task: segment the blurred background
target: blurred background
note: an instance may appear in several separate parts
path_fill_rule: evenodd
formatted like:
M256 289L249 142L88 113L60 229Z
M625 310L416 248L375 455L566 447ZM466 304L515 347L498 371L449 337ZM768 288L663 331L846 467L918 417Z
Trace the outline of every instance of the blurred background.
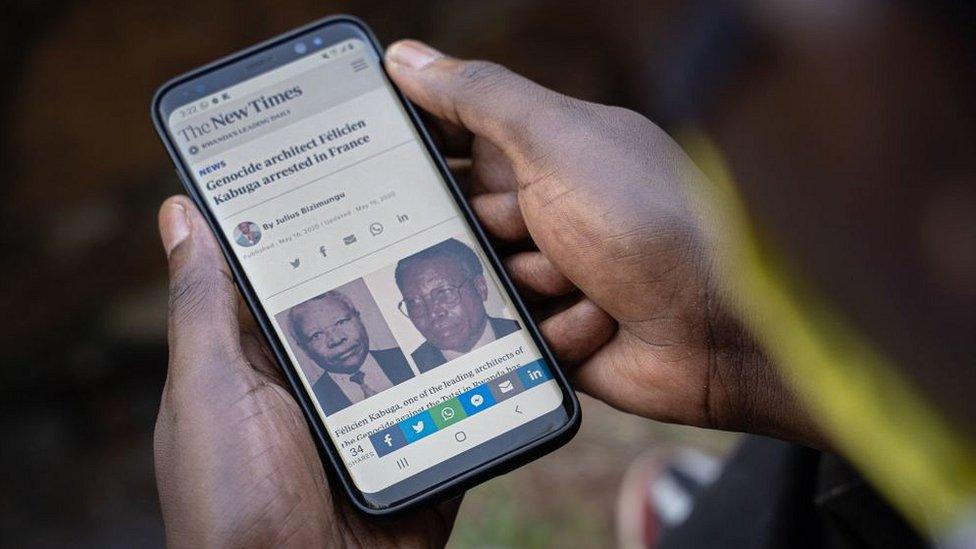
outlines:
M385 44L402 37L417 37L456 55L493 59L561 92L595 101L635 108L654 118L665 119L648 101L655 76L649 53L661 47L661 31L689 12L683 2L622 0L609 9L600 2L532 1L470 1L186 0L74 1L36 0L7 2L0 40L2 81L0 158L7 174L0 203L0 251L6 279L0 287L0 311L4 315L0 365L0 546L162 546L163 534L154 484L151 437L167 360L165 318L167 300L164 257L155 228L159 202L181 189L149 120L149 100L155 88L174 75L317 18L344 11L365 19ZM584 426L576 440L553 455L474 490L465 500L452 542L455 547L612 545L615 494L627 464L644 450L680 441L720 453L729 450L736 437L657 424L618 413L584 398Z
M619 0L609 3L556 0L193 0L7 0L0 26L0 163L6 176L0 201L0 258L5 274L0 300L0 546L151 547L164 545L152 461L152 433L166 366L166 270L156 231L156 210L163 199L181 189L149 119L152 91L172 76L325 15L348 12L364 19L384 43L412 36L458 56L492 59L569 96L636 109L670 131L687 122L703 122L726 152L751 211L806 275L929 396L971 432L976 420L972 369L976 348L976 154L976 70L973 3L945 1L722 2L717 0ZM452 546L605 546L615 544L614 519L618 488L629 464L645 451L685 444L722 456L736 446L737 435L663 425L622 414L584 397L584 426L573 442L550 456L475 489L464 499ZM735 6L749 6L759 24L748 26Z

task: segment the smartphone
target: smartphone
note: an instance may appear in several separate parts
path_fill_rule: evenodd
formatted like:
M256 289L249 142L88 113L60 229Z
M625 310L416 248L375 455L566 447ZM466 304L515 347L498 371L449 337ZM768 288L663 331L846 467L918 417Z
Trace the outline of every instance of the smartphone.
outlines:
M572 438L580 423L579 403L526 310L413 107L394 86L385 72L380 46L367 26L351 16L326 18L175 78L158 89L151 106L152 118L182 182L214 231L239 287L298 400L322 456L357 508L371 515L393 514L428 501L449 497L555 449Z

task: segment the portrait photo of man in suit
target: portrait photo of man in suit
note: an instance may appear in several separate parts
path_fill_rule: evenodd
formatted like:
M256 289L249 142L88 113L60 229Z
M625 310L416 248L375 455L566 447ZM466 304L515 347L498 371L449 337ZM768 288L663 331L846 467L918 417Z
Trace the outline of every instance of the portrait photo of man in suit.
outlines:
M332 290L293 307L286 313L287 326L301 350L323 372L313 385L313 391L326 415L330 415L355 403L368 398L413 377L413 372L399 347L370 350L370 337L359 310L345 294L338 290Z
M426 340L410 354L418 369L422 373L446 363L488 343L519 330L522 326L515 320L490 316L485 307L489 290L482 263L471 248L453 237L398 261L395 271L395 281L403 298L398 307Z

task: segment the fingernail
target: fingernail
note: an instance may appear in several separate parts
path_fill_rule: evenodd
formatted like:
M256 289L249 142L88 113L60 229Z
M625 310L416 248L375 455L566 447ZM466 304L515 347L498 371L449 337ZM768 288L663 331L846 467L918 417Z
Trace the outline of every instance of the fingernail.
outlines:
M445 55L423 43L413 40L405 40L394 44L387 50L387 60L392 63L401 64L413 69L421 69L433 61Z
M172 202L165 207L161 213L160 224L160 230L161 238L167 257L181 243L190 235L191 228L185 207L181 204L177 202Z

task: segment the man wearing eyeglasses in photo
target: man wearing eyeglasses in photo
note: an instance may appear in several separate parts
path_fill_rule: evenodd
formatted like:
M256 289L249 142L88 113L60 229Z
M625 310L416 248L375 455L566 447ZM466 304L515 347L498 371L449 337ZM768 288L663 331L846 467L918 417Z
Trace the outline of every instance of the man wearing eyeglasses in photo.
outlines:
M480 260L471 248L452 238L402 259L397 265L395 272L396 283L404 299L399 304L400 311L409 318L415 327L427 340L410 354L421 372L428 371L521 328L517 321L489 316L485 308L485 303L488 297L488 286Z

